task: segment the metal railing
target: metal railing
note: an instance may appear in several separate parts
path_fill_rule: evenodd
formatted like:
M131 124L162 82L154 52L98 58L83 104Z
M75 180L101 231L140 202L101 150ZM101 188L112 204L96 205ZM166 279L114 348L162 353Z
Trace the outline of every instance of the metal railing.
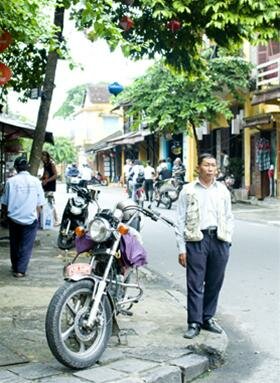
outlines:
M280 85L280 58L279 58L264 63L257 66L257 89L260 89L265 86L266 87L271 86Z

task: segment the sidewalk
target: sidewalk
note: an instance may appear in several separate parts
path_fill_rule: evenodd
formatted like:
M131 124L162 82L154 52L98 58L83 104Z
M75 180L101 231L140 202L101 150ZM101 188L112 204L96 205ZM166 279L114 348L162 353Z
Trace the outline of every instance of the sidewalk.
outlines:
M46 383L80 383L84 382L105 383L183 383L188 382L212 368L217 367L222 363L228 343L226 334L218 335L203 331L193 341L182 338L186 326L185 305L185 294L171 287L168 281L144 268L140 272L141 284L144 288L144 298L132 308L133 317L118 317L121 334L119 343L117 337L112 336L107 349L97 364L91 368L83 371L71 371L57 362L50 352L45 338L44 323L47 306L54 292L63 282L62 273L63 265L69 261L73 253L66 254L56 247L57 230L39 231L36 245L26 278L17 280L10 273L9 249L7 240L0 241L0 382L7 383L23 383L27 382ZM0 237L6 236L7 232L1 229Z

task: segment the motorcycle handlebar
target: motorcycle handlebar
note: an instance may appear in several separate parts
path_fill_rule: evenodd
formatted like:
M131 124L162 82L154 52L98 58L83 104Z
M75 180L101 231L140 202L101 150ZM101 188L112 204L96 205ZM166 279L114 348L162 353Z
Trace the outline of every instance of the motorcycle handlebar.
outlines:
M160 212L152 210L151 208L144 208L139 206L131 205L132 206L128 206L122 211L131 210L135 210L142 213L148 217L155 221L158 221L159 219L165 222L169 225L173 227L176 227L176 224L170 219L164 216L162 216Z

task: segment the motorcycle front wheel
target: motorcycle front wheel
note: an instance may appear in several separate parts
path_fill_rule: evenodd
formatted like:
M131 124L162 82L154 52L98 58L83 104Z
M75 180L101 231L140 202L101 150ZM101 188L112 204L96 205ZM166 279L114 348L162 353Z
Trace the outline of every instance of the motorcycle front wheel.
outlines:
M93 303L92 296L94 282L89 280L81 280L77 282L67 282L57 290L50 303L47 312L45 326L47 340L51 351L57 360L61 363L70 368L77 369L82 369L90 367L100 358L106 347L112 332L112 311L110 303L107 296L103 297L99 307L96 321L91 329L86 326L87 320Z
M73 236L70 236L62 235L60 232L57 239L57 245L60 249L65 250L69 250L74 247L74 241Z

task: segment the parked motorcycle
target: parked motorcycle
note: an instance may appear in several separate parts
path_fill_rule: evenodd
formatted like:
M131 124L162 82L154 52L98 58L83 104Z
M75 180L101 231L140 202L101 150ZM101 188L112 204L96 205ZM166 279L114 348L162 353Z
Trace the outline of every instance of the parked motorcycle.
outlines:
M91 184L95 184L104 186L108 186L108 181L107 177L103 176L100 172L97 171L95 175L95 177L94 175L89 183Z
M226 186L230 193L231 197L231 201L233 204L237 203L237 199L234 188L233 187L235 183L235 179L233 175L232 174L228 175L224 175L222 174L217 177L217 181L219 181L223 183Z
M65 282L55 293L48 307L45 326L48 344L55 358L64 365L73 369L81 369L90 367L98 360L106 348L111 334L118 335L119 329L117 322L117 314L132 315L131 308L133 304L138 302L143 293L138 281L138 267L147 263L147 255L140 241L140 235L138 231L131 227L131 224L141 213L155 221L160 220L175 228L174 222L149 209L142 208L130 199L118 203L115 210L104 209L97 213L89 226L88 231L76 239L77 256L64 269ZM87 251L90 256L87 262L77 262L80 253ZM132 272L136 277L136 283L131 283Z
M76 194L69 198L65 207L62 218L58 236L57 243L58 247L63 250L68 250L74 247L74 241L76 236L75 231L76 227L81 225L85 225L88 217L88 208L90 203L97 200L97 196L99 191L92 189L88 188L84 188L77 185L72 185L72 189Z

